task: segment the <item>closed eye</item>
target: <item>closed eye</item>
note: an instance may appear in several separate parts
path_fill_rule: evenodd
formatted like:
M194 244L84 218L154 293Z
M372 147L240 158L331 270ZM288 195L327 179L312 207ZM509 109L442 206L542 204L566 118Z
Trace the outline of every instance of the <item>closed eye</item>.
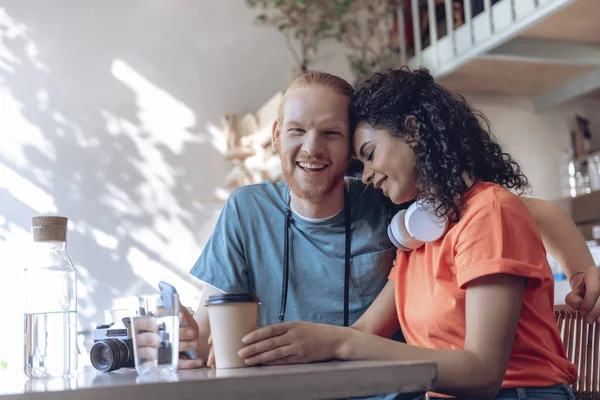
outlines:
M336 131L326 131L325 134L330 135L341 135L341 133Z
M287 132L303 133L305 132L304 129L300 128L291 128L287 130L289 131Z
M374 157L374 150L372 150L369 155L367 159L367 161L372 161Z

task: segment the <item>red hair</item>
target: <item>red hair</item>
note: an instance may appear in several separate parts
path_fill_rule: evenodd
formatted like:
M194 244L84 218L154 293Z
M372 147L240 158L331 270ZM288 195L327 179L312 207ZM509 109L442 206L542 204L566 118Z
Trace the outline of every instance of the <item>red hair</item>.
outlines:
M354 89L352 85L342 78L338 77L338 76L323 72L309 72L301 75L294 79L294 80L287 88L282 98L279 108L279 119L282 119L283 106L288 93L289 93L295 89L309 87L319 87L331 89L338 93L351 99L354 93Z

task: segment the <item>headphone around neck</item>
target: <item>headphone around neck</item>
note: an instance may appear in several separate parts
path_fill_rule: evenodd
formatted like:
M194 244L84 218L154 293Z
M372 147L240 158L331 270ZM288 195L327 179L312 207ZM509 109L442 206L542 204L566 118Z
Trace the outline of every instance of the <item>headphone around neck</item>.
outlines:
M417 200L406 209L398 212L392 219L388 229L388 235L393 244L401 250L409 252L419 248L428 242L433 242L441 238L445 233L448 227L448 221L447 217L439 217L435 215L435 207L433 203L422 200Z

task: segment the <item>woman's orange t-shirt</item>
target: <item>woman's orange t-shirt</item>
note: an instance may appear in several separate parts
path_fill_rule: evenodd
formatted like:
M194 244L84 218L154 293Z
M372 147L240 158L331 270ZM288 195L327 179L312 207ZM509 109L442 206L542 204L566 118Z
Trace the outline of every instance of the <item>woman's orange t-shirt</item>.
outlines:
M402 330L408 343L417 346L436 349L463 349L466 335L465 316L465 290L469 282L480 277L500 273L518 275L528 278L523 298L523 304L511 354L502 388L550 386L561 383L571 384L576 378L576 368L566 357L553 314L554 283L539 230L523 202L515 195L497 184L478 182L465 195L465 205L459 223L451 223L444 237L409 253L399 250L389 279L395 280L398 315Z

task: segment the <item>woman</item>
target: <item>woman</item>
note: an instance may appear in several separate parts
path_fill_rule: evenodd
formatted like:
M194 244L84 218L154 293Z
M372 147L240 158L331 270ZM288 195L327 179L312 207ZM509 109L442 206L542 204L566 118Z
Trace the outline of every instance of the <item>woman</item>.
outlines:
M397 70L373 76L354 96L351 108L352 126L356 128L353 140L355 156L364 163L363 180L376 186L397 205L417 198L436 204L435 214L451 222L444 236L411 252L399 251L387 286L353 329L302 323L281 324L255 331L244 338L247 345L239 354L250 364L262 362L283 363L325 360L329 359L432 360L438 363L437 393L468 398L526 398L570 399L573 395L568 385L576 379L576 368L566 358L553 315L553 280L538 229L521 200L507 189L523 192L529 185L518 164L500 148L490 133L488 120L471 111L463 97L453 95L434 83L432 76L425 70ZM408 344L398 343L362 332L366 326L384 326L396 312Z

